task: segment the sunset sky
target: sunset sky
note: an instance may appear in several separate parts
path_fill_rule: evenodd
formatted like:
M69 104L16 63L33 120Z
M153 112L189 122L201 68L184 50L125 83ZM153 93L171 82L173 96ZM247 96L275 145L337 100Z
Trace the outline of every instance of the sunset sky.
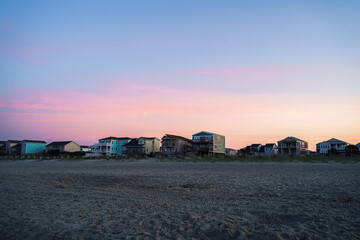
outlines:
M289 136L294 136L309 142L310 149L314 150L316 143L333 137L355 144L360 142L360 0L334 1L329 0L311 1L154 1L8 1L0 1L0 140L12 139L17 140L27 139L51 141L73 140L81 144L94 144L97 140L108 136L129 137L161 137L166 133L188 137L202 130L226 135L226 147L238 149L249 144L275 142Z

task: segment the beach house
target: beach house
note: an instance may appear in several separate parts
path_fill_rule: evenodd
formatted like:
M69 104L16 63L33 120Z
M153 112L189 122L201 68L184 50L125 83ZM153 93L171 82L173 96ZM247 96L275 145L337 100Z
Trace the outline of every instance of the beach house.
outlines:
M21 141L17 140L7 140L6 143L6 153L7 155L20 154L21 152Z
M170 134L166 134L166 135L162 137L161 142L160 152L164 154L184 154L191 151L192 146L192 142L191 140L184 137Z
M224 136L214 133L203 131L192 135L193 147L194 151L198 154L203 155L224 155L225 153L225 136Z
M130 141L124 145L124 151L126 155L137 154L144 154L148 155L152 154L157 153L160 151L160 139L159 139L155 137L141 137L139 138L135 138Z
M276 144L274 143L268 143L264 145L264 156L276 156L278 152L278 148Z
M278 155L281 156L304 156L308 154L308 142L305 141L297 138L295 137L290 136L282 140L278 141Z
M359 143L355 145L359 148L357 149L360 150L360 143Z
M345 149L349 144L350 143L333 138L330 139L316 144L316 152L319 154L328 154L330 150L334 152L341 153L345 153Z
M6 141L0 141L0 155L5 155L6 153Z
M46 151L49 152L55 151L58 152L79 152L80 150L80 146L76 143L73 141L56 141L58 142L53 142L47 145L46 147Z
M91 147L84 145L80 145L80 151L83 152L88 153L86 152L91 152Z
M123 154L124 149L124 145L130 142L131 138L125 137L114 137L110 136L112 137L108 137L101 139L100 138L98 143L91 146L91 151L93 155L100 156L98 155L105 156L122 156Z
M237 156L238 155L238 151L234 149L230 148L226 148L225 151L225 155L228 156Z
M251 145L250 146L250 153L251 151L252 155L257 156L261 155L262 152L262 154L264 153L264 149L262 145L260 144L253 144Z
M21 144L21 155L34 154L40 154L44 152L45 152L46 147L46 143L45 141L29 140L23 140Z

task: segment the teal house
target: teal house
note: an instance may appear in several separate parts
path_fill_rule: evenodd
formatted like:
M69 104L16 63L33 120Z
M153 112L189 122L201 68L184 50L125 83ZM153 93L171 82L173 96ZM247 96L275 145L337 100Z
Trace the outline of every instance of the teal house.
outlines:
M108 138L99 139L99 143L92 146L92 151L93 153L105 156L122 156L123 154L123 145L129 142L130 142L131 139L127 137L106 137Z
M21 153L22 155L31 154L40 154L44 152L46 147L46 142L44 141L26 140L23 140L21 146Z

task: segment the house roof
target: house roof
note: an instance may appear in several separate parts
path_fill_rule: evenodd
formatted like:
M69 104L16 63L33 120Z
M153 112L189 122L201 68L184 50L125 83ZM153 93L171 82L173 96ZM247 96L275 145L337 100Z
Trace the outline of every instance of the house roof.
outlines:
M128 137L115 137L111 136L109 137L108 137L100 139L98 140L109 140L110 139L121 140L132 139Z
M268 143L264 145L266 146L264 147L272 147L277 145L274 143Z
M156 139L160 141L161 140L155 137L140 137L138 138L151 139Z
M15 145L11 147L11 149L14 148L14 149L17 148L21 148L21 145L22 144L19 143L15 144Z
M30 143L28 142L35 143L42 143L46 144L46 142L45 141L31 140L23 140L23 142L25 142Z
M237 150L230 148L225 148L226 151L237 151Z
M291 141L289 142L294 141L307 142L305 141L295 137L290 136L282 140L281 140L277 142L288 142Z
M72 142L73 141L56 141L58 142L53 142L47 145L48 146L64 146Z
M203 131L200 132L192 135L193 136L208 135L216 135L223 136L224 138L224 136L219 134Z
M140 145L138 142L138 139L134 138L135 139L131 139L131 141L123 145L125 147L142 147L143 145L144 144Z
M162 139L166 137L174 138L178 138L188 141L189 141L191 140L184 137L176 135L169 134L165 134L165 135Z
M253 144L250 146L251 148L256 147L258 147L262 144Z
M343 144L347 144L349 143L333 138L329 139L329 140L318 143L318 144L329 143L338 143Z
M7 142L14 143L20 143L22 141L16 140L7 140Z
M81 148L89 148L89 146L84 145L80 145Z

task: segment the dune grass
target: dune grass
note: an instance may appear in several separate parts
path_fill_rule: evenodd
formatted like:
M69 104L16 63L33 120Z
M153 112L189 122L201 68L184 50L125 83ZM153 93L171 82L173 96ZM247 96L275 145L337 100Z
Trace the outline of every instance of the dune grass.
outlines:
M300 162L321 163L325 163L338 162L342 163L353 162L360 162L360 157L345 157L341 156L337 157L323 157L317 156L295 157L261 157L257 156L253 157L235 157L225 156L221 157L205 156L188 157L178 156L173 156L171 157L162 157L157 160L160 162Z

